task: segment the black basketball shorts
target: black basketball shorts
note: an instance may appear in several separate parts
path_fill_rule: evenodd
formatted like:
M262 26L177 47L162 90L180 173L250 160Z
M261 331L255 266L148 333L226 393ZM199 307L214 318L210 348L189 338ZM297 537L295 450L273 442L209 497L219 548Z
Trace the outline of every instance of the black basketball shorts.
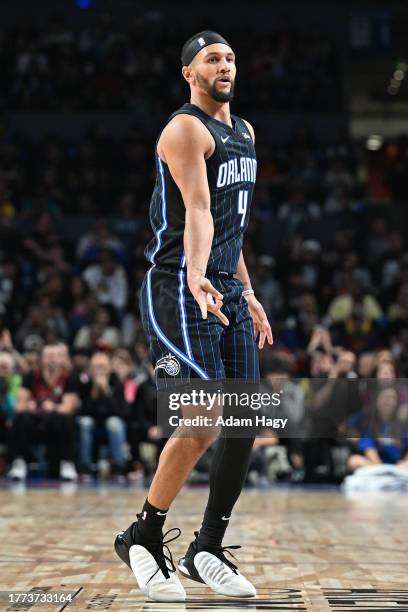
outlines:
M223 311L229 320L229 325L225 326L214 314L209 313L206 320L202 319L201 311L186 282L186 270L169 269L154 265L146 274L140 292L140 309L144 328L150 347L152 361L155 368L156 384L159 390L187 383L192 379L200 378L206 380L239 379L250 382L259 380L258 349L255 342L252 319L249 312L246 300L242 295L243 283L237 279L221 273L206 273L215 288L223 294Z

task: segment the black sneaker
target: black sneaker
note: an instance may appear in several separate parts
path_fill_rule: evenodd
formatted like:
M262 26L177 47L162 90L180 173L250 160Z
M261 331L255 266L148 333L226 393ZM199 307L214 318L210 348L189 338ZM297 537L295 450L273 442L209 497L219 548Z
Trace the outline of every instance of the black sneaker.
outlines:
M118 556L132 571L136 578L139 588L145 596L157 601L165 602L184 601L186 597L184 589L177 575L171 554L167 544L177 538L181 533L178 528L171 529L156 543L148 542L142 539L138 531L137 522L133 522L127 530L118 534L115 540L114 547ZM164 542L164 538L172 531L178 531L177 535ZM165 547L169 556L163 552Z
M196 538L189 546L186 553L183 557L179 559L178 566L179 571L184 577L189 578L198 582L206 584L200 576L194 565L194 558L198 551L198 545L197 540L199 532L195 531L194 534Z

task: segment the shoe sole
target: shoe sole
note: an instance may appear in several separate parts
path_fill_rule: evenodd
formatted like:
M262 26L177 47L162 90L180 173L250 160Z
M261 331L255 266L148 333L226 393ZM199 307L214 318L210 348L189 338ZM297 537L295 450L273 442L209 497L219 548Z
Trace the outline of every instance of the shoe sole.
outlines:
M125 541L123 540L122 535L123 532L116 537L114 544L115 551L118 556L128 567L132 572L133 575L135 576L130 563L129 551ZM162 603L176 603L185 601L185 596L178 599L157 599L150 596L145 593L144 590L139 587L141 591L146 598L155 602Z
M256 597L256 595L236 595L221 593L217 591L210 586L203 580L202 580L197 571L197 577L195 577L190 574L185 566L178 564L178 569L182 576L191 580L197 582L204 584L209 588L215 593L226 597L230 597L238 599L250 599Z
M256 594L244 595L234 595L225 593L221 593L213 588L209 585L203 580L195 567L191 573L183 562L185 558L184 557L179 560L177 567L179 571L184 577L196 582L207 585L214 593L227 597L246 599L250 599L256 597Z

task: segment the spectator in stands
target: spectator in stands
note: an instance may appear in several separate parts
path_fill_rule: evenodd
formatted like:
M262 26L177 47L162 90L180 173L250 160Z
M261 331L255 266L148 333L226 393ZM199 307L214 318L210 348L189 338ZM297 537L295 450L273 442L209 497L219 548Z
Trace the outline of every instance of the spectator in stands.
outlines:
M61 245L61 239L55 227L55 222L52 216L48 213L43 213L38 216L35 223L34 230L31 235L25 238L23 244L31 260L35 262L37 265L46 264L53 264L53 257L54 253L52 249Z
M71 355L71 359L73 372L77 377L81 383L89 383L89 373L90 359L92 354L89 349L74 349Z
M100 306L95 313L90 324L85 326L81 327L75 337L73 344L76 349L91 349L95 348L104 349L114 349L118 347L120 343L120 333L118 329L113 323L112 318L111 309L106 306Z
M395 284L400 279L404 250L404 237L401 231L391 229L389 233L389 248L383 258L381 272L381 293L380 293L382 304L385 308L389 305L387 302L387 293L394 285L394 294L391 299L395 299ZM408 277L405 281L408 282Z
M126 431L126 421L129 411L129 406L125 399L123 384L113 372L111 360L108 354L97 350L91 357L89 369L89 383L83 386L81 393L82 402L79 419L80 435L79 461L80 467L80 474L83 480L88 479L92 472L92 465L94 457L93 448L107 442L111 463L111 472L113 476L119 478L124 475L126 457L125 453Z
M5 311L6 307L10 307L15 293L15 288L17 277L17 269L15 263L10 261L5 261L2 263L0 263L0 311Z
M364 292L363 281L359 274L353 274L350 293L336 298L329 307L328 315L333 323L332 333L336 343L340 344L346 348L359 354L363 351L369 351L378 346L380 339L380 325L382 321L383 314L379 304L373 295Z
M361 353L358 359L358 363L357 370L359 377L364 378L368 378L374 376L375 364L375 354L371 352Z
M157 422L157 397L155 385L155 374L148 356L147 348L145 342L138 342L135 347L136 359L135 363L129 364L121 367L122 377L128 371L128 376L134 376L131 387L132 393L129 397L134 396L130 404L130 411L128 419L128 440L130 445L133 465L132 470L136 470L138 466L142 466L146 479L150 477L157 464L159 455L166 441L162 436L162 431ZM128 477L132 478L136 476L135 471L131 472ZM132 367L133 375L129 373Z
M339 348L337 352L336 376L342 375L343 377L352 379L353 378L357 378L358 376L355 370L356 364L356 355L351 351L346 350Z
M364 321L372 322L378 320L382 315L381 307L373 295L367 292L364 283L365 280L358 271L352 274L351 281L348 292L335 298L330 305L328 310L327 315L334 324L339 323L345 323L353 318L353 314L360 312Z
M40 339L43 338L47 335L47 312L43 311L37 304L33 304L29 307L27 317L18 328L15 334L15 341L19 347L24 347L27 343L27 338L35 336Z
M285 345L292 349L304 349L307 347L313 331L319 323L319 316L318 305L316 297L312 292L302 293L296 297L298 298L293 297L292 304L295 310L295 318L293 323L291 323L290 328L286 330L285 335L286 340Z
M349 469L353 471L364 466L377 465L385 463L396 464L408 469L408 439L401 436L401 428L397 418L399 402L397 390L391 387L385 387L379 391L374 405L375 409L374 419L370 418L372 411L366 411L366 417L360 423L360 437L357 447L358 452L349 458Z
M392 352L388 349L386 349L382 348L384 349L379 350L375 353L374 360L375 368L376 372L378 368L381 364L386 363L386 364L393 363L394 361L392 354Z
M399 324L404 324L408 319L408 282L407 284L402 285L400 289L395 302L389 308L388 313L388 317L391 323L393 323L394 328Z
M96 299L91 299L91 292L87 284L83 278L79 276L74 276L70 282L66 299L66 306L68 313L67 322L69 330L69 338L72 341L79 329L85 326L92 317L93 310L98 307L98 303Z
M293 482L300 482L304 477L305 473L304 452L305 420L306 416L305 409L305 396L304 387L301 381L292 378L292 368L288 363L275 358L270 364L263 376L273 391L279 390L281 397L280 409L283 417L289 419L284 435L277 438L275 444L280 445L281 449L286 451L287 455L282 455L282 450L277 456L279 468L278 475L290 475ZM260 440L265 454L265 440ZM273 457L272 451L269 457Z
M320 209L316 203L308 201L306 194L303 188L300 185L293 189L288 200L279 208L278 218L283 224L288 236L292 236L296 234L302 235L309 223L320 217Z
M8 353L12 356L14 369L20 373L24 374L29 371L29 365L27 359L16 350L13 344L13 340L9 329L5 328L0 332L0 352Z
M332 160L329 168L326 172L324 178L324 184L330 193L331 192L341 190L349 192L353 189L355 181L353 176L347 167L346 168L345 160L341 158L336 158Z
M345 379L355 379L357 375L354 370L356 359L355 354L340 347L333 347L330 334L327 329L318 326L311 338L308 349L311 359L310 372L312 377L304 380L303 385L307 417L306 422L307 440L305 444L305 457L306 479L310 480L331 479L334 469L332 451L333 444L338 435L339 426L352 414L358 411L361 407L359 391L356 385L349 385Z
M280 283L274 278L273 271L276 265L276 263L273 258L267 255L264 255L259 258L254 284L256 286L257 294L259 294L261 302L264 306L265 311L268 317L274 319L276 315L282 313L284 302L282 289Z
M36 303L29 306L28 315L18 328L15 335L17 347L25 350L30 346L41 347L46 342L54 342L59 338L66 338L68 334L68 329L64 314L62 309L51 305L50 300L45 296L38 296Z
M107 221L103 219L98 219L95 223L93 230L81 237L77 246L76 254L79 261L83 263L88 263L97 259L103 251L108 251L123 261L125 258L125 254L124 247L120 240L113 234Z
M394 360L390 359L389 361L384 360L379 362L375 374L378 388L383 388L392 385L398 394L399 406L401 408L408 407L408 385L405 379L399 378L399 374Z
M65 307L65 301L66 297L65 290L64 276L51 266L47 267L48 268L42 267L39 273L42 279L41 281L41 285L38 289L36 294L38 299L42 297L46 299L50 305L56 309L61 309Z
M386 384L390 381L395 380L396 376L396 370L395 365L392 359L387 360L383 360L379 361L376 369L374 373L375 377L378 380Z
M120 111L138 108L149 108L158 113L181 104L184 90L164 67L176 62L179 40L185 38L187 33L181 23L172 32L163 29L169 15L154 10L154 17L151 11L137 14L136 25L132 22L118 32L112 19L105 14L90 27L75 31L65 23L55 35L52 24L48 23L34 34L22 26L4 32L4 47L7 51L4 67L4 77L7 88L2 96L5 103L18 110L61 110L72 111L85 110ZM342 109L341 84L337 56L330 41L322 34L316 42L316 35L287 28L263 34L246 23L249 39L257 38L259 53L255 53L238 35L236 52L243 58L241 69L246 85L242 92L243 102L259 110L332 112ZM145 31L149 31L149 43L146 42ZM158 82L166 85L160 91ZM148 53L154 48L153 57Z
M138 388L138 382L136 378L136 367L129 350L121 348L117 348L112 355L112 370L116 375L122 384L126 401L131 404L135 401Z
M0 411L5 416L5 420L10 423L14 413L18 393L21 386L22 379L16 370L14 357L10 352L0 351Z
M140 444L147 439L146 433L149 427L155 424L152 415L156 406L156 398L154 385L149 382L146 384L148 377L147 371L137 366L131 355L130 351L126 349L120 348L114 351L112 358L112 369L123 385L125 399L130 408L127 426L127 437L130 445L131 453L131 462L129 466L128 477L131 481L138 478L138 471L143 463L140 452ZM146 416L149 422L146 425ZM150 389L150 394L146 391Z
M387 154L389 165L387 176L387 181L393 195L394 200L401 202L407 201L408 197L408 183L407 176L408 164L407 159L408 145L405 133L392 142L390 142L387 148Z
M391 249L391 237L386 220L380 217L376 217L371 222L367 232L367 237L365 243L365 252L366 260L372 262L372 266L381 262Z
M400 329L396 338L392 346L392 353L395 358L398 362L401 373L404 377L408 377L408 326L405 326Z
M31 347L29 346L26 351L22 352L22 357L24 361L24 367L20 368L23 374L28 374L33 372L39 369L41 360L41 348L36 348L35 346Z
M408 253L404 253L399 259L396 271L391 277L391 282L386 284L382 293L382 300L386 307L389 309L398 297L403 286L408 285Z
M49 470L52 477L58 473L62 480L76 480L77 475L74 463L75 441L75 426L74 415L79 403L78 388L75 380L66 366L65 351L61 350L61 345L47 345L42 349L40 368L25 376L17 396L15 415L10 432L10 453L13 461L8 477L17 480L24 480L27 475L27 465L33 445L46 445Z
M128 290L128 284L126 274L124 269L116 260L113 254L107 250L102 250L99 257L99 263L89 266L83 273L83 277L92 291L94 291L100 303L114 307L118 315L122 314L127 302Z

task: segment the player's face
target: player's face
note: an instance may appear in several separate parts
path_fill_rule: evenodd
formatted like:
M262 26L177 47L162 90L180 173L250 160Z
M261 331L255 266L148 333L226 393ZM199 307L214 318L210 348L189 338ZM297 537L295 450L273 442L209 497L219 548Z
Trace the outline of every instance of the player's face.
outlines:
M218 102L229 102L233 99L236 71L235 56L230 47L219 43L207 46L198 53L191 64L192 78L191 84L203 90L213 99Z

